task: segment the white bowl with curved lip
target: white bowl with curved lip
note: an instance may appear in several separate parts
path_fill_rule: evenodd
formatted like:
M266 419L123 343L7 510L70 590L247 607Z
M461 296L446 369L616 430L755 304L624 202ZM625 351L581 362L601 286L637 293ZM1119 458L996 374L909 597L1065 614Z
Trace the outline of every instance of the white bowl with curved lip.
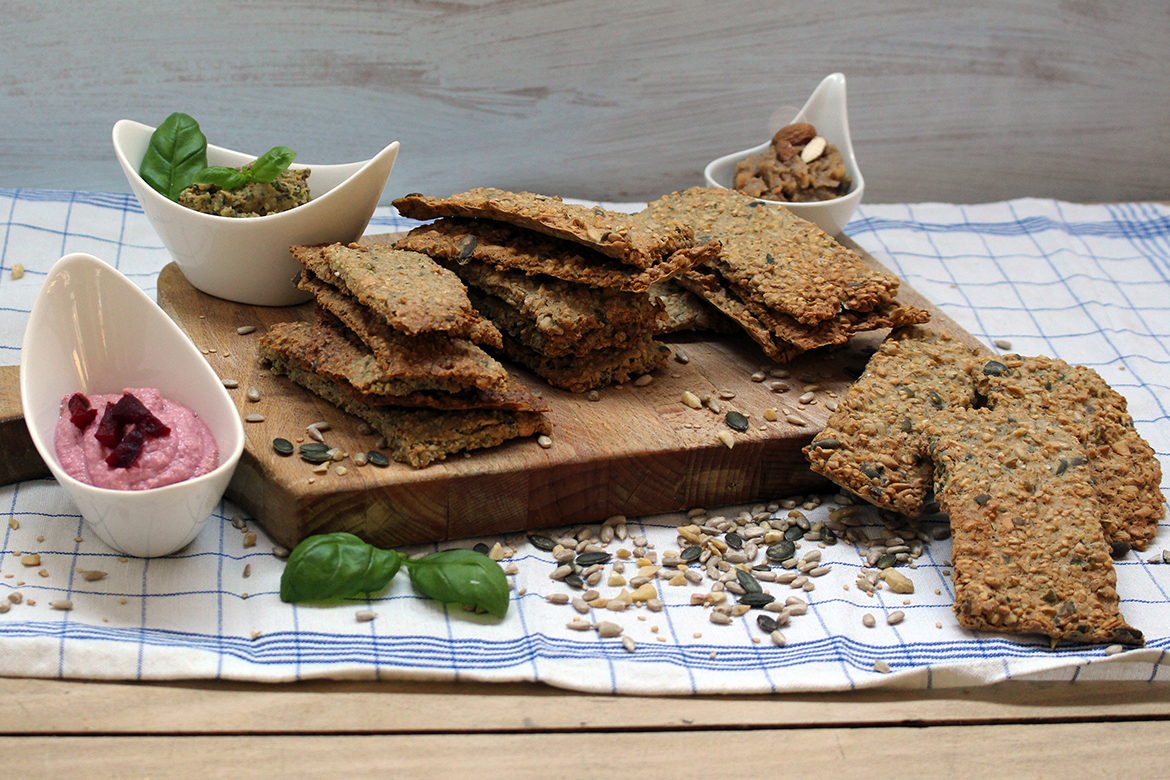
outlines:
M190 543L201 531L225 490L244 448L244 430L237 408L208 362L181 329L146 294L112 266L91 255L77 253L64 256L51 268L32 308L21 351L20 390L24 417L37 451L78 508L90 528L105 543L124 554L139 557L156 557L173 553ZM221 464L211 472L182 482L145 490L118 490L91 486L64 473L57 456L53 438L62 399L79 390L88 394L118 392L129 387L156 387L164 397L196 411L216 438Z
M781 204L797 216L814 223L830 236L838 235L852 216L863 196L865 183L854 154L850 134L846 100L846 79L842 73L834 73L824 78L794 118L770 130L770 136L785 125L797 122L807 122L813 125L821 136L840 150L846 170L853 181L850 191L844 196L818 202ZM705 166L704 175L707 186L733 189L736 167L739 162L767 150L770 145L770 140L758 146L718 158Z
M340 165L292 164L292 169L312 168L308 182L313 200L296 208L262 217L237 218L206 214L189 209L155 191L138 173L154 128L127 119L116 122L112 134L116 156L147 217L188 281L199 290L231 301L253 305L280 306L302 303L312 296L295 285L301 266L290 254L288 246L351 242L361 237L377 205L397 157L399 143L395 140L370 160ZM254 156L208 144L208 164L235 167L254 161Z

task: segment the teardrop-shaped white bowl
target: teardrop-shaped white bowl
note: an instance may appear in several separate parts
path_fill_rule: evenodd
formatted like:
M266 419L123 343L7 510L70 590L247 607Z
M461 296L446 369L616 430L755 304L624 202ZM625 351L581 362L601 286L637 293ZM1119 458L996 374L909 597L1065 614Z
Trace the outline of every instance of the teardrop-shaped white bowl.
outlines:
M235 302L275 307L305 302L311 295L295 286L301 265L291 256L288 246L351 242L360 238L377 206L397 156L399 143L394 141L370 160L340 165L293 164L292 169L312 168L308 181L312 200L299 207L263 217L237 218L206 214L181 206L150 187L138 172L154 128L128 119L116 122L112 135L115 152L132 189L151 224L189 282L203 292ZM208 165L237 167L255 160L254 156L208 144Z
M63 257L51 268L32 309L21 350L20 387L24 418L39 454L79 509L87 524L104 543L128 556L149 557L167 555L187 545L199 534L222 496L243 451L244 433L239 411L210 365L181 329L145 293L114 268L92 255L73 254ZM155 387L166 398L196 411L216 439L221 463L211 472L182 482L145 490L117 490L91 486L68 475L61 467L53 440L62 399L75 392L116 393L131 387Z
M847 173L853 180L852 187L846 195L824 201L804 203L782 203L794 214L814 223L829 235L835 236L841 232L862 200L865 183L854 154L850 135L846 97L846 79L842 73L834 73L824 78L792 121L784 123L807 122L813 125L821 136L840 150ZM770 147L770 140L755 147L718 158L707 165L704 172L706 183L709 187L733 188L737 163L765 151ZM784 124L771 129L773 133Z

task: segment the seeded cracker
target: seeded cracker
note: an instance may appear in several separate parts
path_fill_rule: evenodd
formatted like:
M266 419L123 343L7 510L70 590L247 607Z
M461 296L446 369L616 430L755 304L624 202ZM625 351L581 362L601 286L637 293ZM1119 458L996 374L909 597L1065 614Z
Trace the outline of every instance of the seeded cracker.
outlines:
M543 411L545 406L521 385L511 382L502 382L485 389L465 388L451 392L427 387L429 382L382 374L380 365L371 361L369 350L355 340L346 338L343 326L326 314L316 323L283 323L275 325L259 342L259 357L272 363L275 372L286 374L300 385L311 386L313 380L303 374L315 374L336 385L355 401L372 406L400 406L445 409L493 408L515 411ZM426 363L408 367L425 375ZM383 393L386 389L405 390L401 393Z
M614 259L577 243L556 238L497 221L448 218L415 228L395 244L398 248L415 251L449 263L473 260L492 267L521 271L530 275L540 274L587 286L616 288L628 292L646 292L653 284L664 281L717 255L720 248L718 242L710 242L674 252L664 260L647 268L639 268Z
M594 351L585 356L546 357L504 334L504 355L511 360L526 366L553 386L576 393L581 393L614 383L620 383L662 367L671 355L670 349L646 335L625 348L605 348Z
M698 187L668 195L649 204L642 214L653 220L678 220L691 226L697 236L710 236L723 244L719 257L706 264L745 289L752 298L771 309L782 311L803 324L814 324L835 317L842 308L865 312L894 299L900 282L895 276L870 269L856 253L841 245L811 223L798 218L782 206L759 201L732 190Z
M656 322L663 316L661 307L646 294L628 293L609 288L592 288L547 277L530 277L519 271L501 271L470 260L452 268L472 289L473 303L498 327L502 326L497 317L504 309L491 301L497 300L512 313L510 334L543 354L554 357L570 354L584 354L602 347L622 347L643 333L657 330ZM477 295L477 290L488 295Z
M1158 520L1164 516L1165 506L1160 490L1161 466L1152 448L1136 431L1124 397L1108 386L1101 376L1090 368L1072 365L1055 358L1008 355L983 362L976 372L980 394L987 396L989 405L1023 408L1032 416L1050 416L1085 448L1092 480L1101 509L1101 520L1107 541L1128 543L1137 550L1144 550L1156 534Z
M951 521L956 612L961 626L974 630L1043 634L1057 640L1142 645L1142 633L1126 624L1119 611L1115 572L1099 519L1099 509L1085 453L1078 440L1049 418L1034 418L1026 408L1001 408L953 409L934 416L928 425L929 452L934 464L935 496Z
M969 373L973 358L971 349L947 335L917 327L895 330L870 360L863 375L851 386L823 430L804 450L813 470L877 506L913 517L921 513L925 497L931 488L932 470L926 451L925 427L931 417L946 409L971 405L975 397L974 381Z
M335 244L323 247L296 246L291 248L293 256L322 281L335 287L342 293L354 298L384 320L390 327L410 335L436 332L498 347L501 340L498 331L478 314L467 299L464 286L456 276L426 256L381 245L369 246Z
M681 286L676 278L651 285L646 294L662 303L665 318L657 321L656 333L661 334L683 331L711 331L723 333L735 333L739 331L737 324L729 317L714 306L709 304L700 296Z
M654 220L604 209L564 203L560 198L524 192L517 193L491 188L479 188L445 198L429 197L414 192L392 202L402 216L419 220L430 220L443 217L458 217L497 220L585 246L624 263L644 269L666 262L674 253L695 246L694 235L688 226L668 219Z
M359 339L372 354L382 375L378 381L387 388L405 388L404 393L416 390L437 390L449 392L460 392L473 388L484 389L504 385L508 375L502 365L476 345L464 339L450 338L438 333L409 336L391 328L379 317L333 287L322 282L306 269L299 284L300 288L313 292L317 300L319 321L323 311L332 315ZM367 367L351 367L363 375L369 373ZM401 393L382 390L396 395Z

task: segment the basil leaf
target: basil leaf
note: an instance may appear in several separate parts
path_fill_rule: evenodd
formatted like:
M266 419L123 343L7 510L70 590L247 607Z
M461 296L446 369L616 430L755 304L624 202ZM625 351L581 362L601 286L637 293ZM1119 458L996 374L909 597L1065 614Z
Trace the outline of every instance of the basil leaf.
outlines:
M281 578L280 599L285 602L318 601L378 592L385 588L401 567L402 556L393 550L382 550L366 543L353 534L339 532L307 537L291 553Z
M226 190L233 190L244 186L251 180L246 172L233 168L221 166L211 166L203 169L193 177L192 183L210 184Z
M276 146L256 159L247 169L250 173L251 180L261 183L271 183L290 166L297 156L296 152L285 146Z
M405 561L411 581L415 588L425 595L446 604L464 604L482 608L497 617L505 617L509 603L509 591L507 579L498 563L482 553L465 549L454 549L431 554L419 559Z
M179 195L190 183L195 174L207 166L206 139L197 122L188 115L176 112L171 114L152 134L139 171L144 180L154 189L172 200L177 200Z

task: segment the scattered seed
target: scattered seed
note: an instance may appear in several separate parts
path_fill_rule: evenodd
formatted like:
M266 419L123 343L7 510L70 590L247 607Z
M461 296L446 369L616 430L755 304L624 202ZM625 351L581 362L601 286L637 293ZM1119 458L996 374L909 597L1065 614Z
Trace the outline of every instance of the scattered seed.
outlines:
M877 659L874 663L873 669L877 672L883 674L890 673L891 669L888 663L881 659Z
M633 382L636 387L644 387L650 384L653 380L653 376L649 374L645 374L640 376Z
M274 451L283 456L289 456L293 454L295 448L291 441L278 437L273 439L272 444Z
M619 636L624 632L621 626L609 621L600 621L595 627L601 637L608 638L613 638Z
M8 524L11 530L17 530L20 528L20 524L18 520L14 516L10 516L8 520Z
M366 455L368 463L377 467L382 468L388 467L390 463L389 458L383 453L376 451L369 451Z
M600 401L601 396L599 392L595 390L591 390L586 394L586 399L591 402L595 402Z
M223 379L222 382L223 386L228 389L233 389L238 388L239 384L238 380L232 379Z
M712 611L709 616L710 623L721 625L729 625L731 622L731 617L726 613L718 611Z
M22 556L21 563L26 567L32 567L39 566L41 562L41 558L39 554L27 554Z
M50 601L49 605L52 609L62 611L68 611L73 609L73 602L69 600Z
M779 630L775 630L770 633L770 638L774 645L778 647L783 647L786 643L786 639L783 633Z
M807 422L802 418L797 415L787 411L785 418L787 422L797 427L803 427L807 425Z
M242 325L237 328L236 331L238 335L247 335L254 332L257 328L253 325Z
M632 638L625 635L622 639L622 644L624 649L629 652L633 653L636 649L636 644Z
M869 628L873 628L876 624L876 620L874 616L869 613L865 613L862 617L862 622L865 627Z
M107 576L107 573L103 571L93 570L82 570L81 575L85 581L97 581L103 579Z
M728 449L732 449L734 447L735 443L734 435L729 431L725 430L718 431L717 437L721 443L723 443Z
M369 622L375 619L379 614L371 610L358 610L355 614L356 622L362 623L365 622Z
M542 434L537 437L537 443L541 448L548 449L552 447L553 442L551 438L547 435Z
M735 431L746 432L749 428L750 423L747 417L738 411L732 410L725 415L725 421L727 425Z
M244 417L244 420L249 423L259 423L264 421L265 419L264 415L257 413L250 413Z
M539 549L548 552L553 551L557 546L555 541L548 537L536 534L528 534L527 538L529 542Z
M684 391L681 395L680 399L682 403L693 409L700 409L702 406L702 401L697 395L690 391Z
M1012 344L1010 341L1003 339L997 339L993 341L994 346L1002 350L1009 350L1012 348Z
M593 626L588 620L578 617L566 623L566 627L572 630L581 631L585 631L590 630Z
M14 263L11 269L11 278L15 280L23 277L25 270L21 263Z
M257 534L250 531L244 534L243 543L243 548L250 548L256 545L257 541Z
M887 623L890 625L896 625L902 623L905 616L904 612L900 611L895 611L889 614L887 618Z

